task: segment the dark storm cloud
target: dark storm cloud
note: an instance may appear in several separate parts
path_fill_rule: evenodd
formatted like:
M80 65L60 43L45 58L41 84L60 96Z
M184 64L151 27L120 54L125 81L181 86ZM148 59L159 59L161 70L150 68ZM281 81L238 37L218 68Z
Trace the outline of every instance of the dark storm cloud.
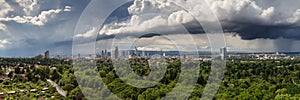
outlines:
M157 36L163 36L161 34L155 33L147 33L141 36L129 35L131 34L125 35L126 34L118 35L98 35L96 40L98 41L103 40L110 39L119 38L128 37L128 36L136 38L149 38Z
M234 22L223 22L222 25L224 32L235 33L233 34L239 35L242 39L246 40L259 39L257 38L270 39L276 39L280 38L293 39L299 40L300 38L300 33L299 35L300 29L300 27L296 25L263 25L259 23L243 22L244 23Z
M300 26L294 25L296 24L282 25L262 25L261 23L243 22L237 22L239 21L233 22L224 21L222 22L221 23L222 27L225 33L231 33L235 35L239 35L243 40L264 39L276 39L280 38L289 39L300 40ZM191 22L184 24L185 27L189 33L190 34L205 34L205 32L201 26L200 22L194 21L192 22ZM97 39L97 40L110 39L114 38L117 35L99 35ZM135 38L148 38L156 36L162 36L157 33L150 33L148 34L143 36L137 37ZM130 36L130 34L126 35L123 35L127 33L120 33L124 36ZM168 34L181 34L179 33L165 33Z
M265 39L275 39L282 38L300 40L300 24L297 20L297 15L299 11L300 5L298 4L291 3L290 4L291 0L284 2L279 0L269 1L271 0L261 1L257 1L249 0L251 1L243 0L238 1L232 0L226 0L222 1L218 0L208 0L212 5L213 10L219 18L223 28L224 32L228 33L232 33L240 36L242 40ZM129 3L117 9L107 20L107 22L112 22L113 18L123 19L126 18L130 19L127 8L133 4ZM188 22L183 24L190 34L203 34L205 33L199 22L195 21ZM114 38L115 35L101 35L97 37L100 39L107 39ZM153 6L141 3L144 7L149 7L149 9L144 9L145 11L146 12L155 8L157 6ZM181 34L175 29L165 33L159 33L162 34ZM127 34L122 36L128 36L135 33L126 33L121 32L117 34ZM150 34L145 38L156 36ZM153 30L157 30L155 29L149 29L145 31ZM136 9L143 9L138 7L137 5ZM294 21L290 21L291 19L295 19ZM117 20L121 23L123 21ZM193 5L197 7L197 4ZM143 21L148 21L147 19ZM162 27L158 27L158 29Z

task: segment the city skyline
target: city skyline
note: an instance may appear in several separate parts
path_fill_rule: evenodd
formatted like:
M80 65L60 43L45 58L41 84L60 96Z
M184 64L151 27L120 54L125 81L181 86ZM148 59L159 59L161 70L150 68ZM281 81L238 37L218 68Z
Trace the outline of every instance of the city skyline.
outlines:
M218 99L225 100L229 99L238 100L300 100L300 0L0 0L0 100L24 100L92 100L96 99L105 100L149 100L166 99L193 100L200 99L211 100Z

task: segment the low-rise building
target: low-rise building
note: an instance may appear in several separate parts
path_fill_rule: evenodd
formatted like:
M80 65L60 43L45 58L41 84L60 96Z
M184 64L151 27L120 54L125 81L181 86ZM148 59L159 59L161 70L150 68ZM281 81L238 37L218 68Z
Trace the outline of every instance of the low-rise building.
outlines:
M5 94L2 92L0 92L0 99L3 99L1 100L5 99Z
M30 92L36 92L38 90L34 89L31 89Z
M9 91L6 93L11 94L16 94L16 91Z

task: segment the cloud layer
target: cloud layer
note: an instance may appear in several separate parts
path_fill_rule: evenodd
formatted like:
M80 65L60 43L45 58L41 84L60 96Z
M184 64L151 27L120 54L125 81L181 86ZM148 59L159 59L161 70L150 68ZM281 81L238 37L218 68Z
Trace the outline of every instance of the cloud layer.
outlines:
M45 11L43 11L37 16L18 16L12 17L0 18L0 22L7 21L5 22L12 21L19 23L29 23L33 25L42 26L49 21L49 19L53 18L56 14L67 11L68 12L69 12L71 8L70 6L67 6L63 9L53 9Z
M4 48L6 46L4 45L10 44L10 42L6 40L0 40L0 48Z
M249 23L254 23L264 25L269 25L290 24L294 24L299 23L299 16L295 16L299 11L300 3L298 6L278 5L277 5L273 3L278 2L287 4L291 3L289 1L271 0L266 0L259 5L258 5L256 1L252 0L207 0L209 4L211 4L212 9L217 15L220 19L221 20L225 20L234 22ZM283 7L287 8L288 11L281 9ZM266 5L266 3L270 3L275 5ZM261 6L264 5L266 6Z
M193 21L194 19L191 14L189 14L185 11L179 9L181 8L173 4L169 3L165 0L155 0L157 1L149 0L135 0L133 3L128 9L129 14L132 15L127 21L121 22L115 22L105 25L99 33L101 35L112 35L121 33L122 34L133 34L147 32L149 33L154 32L168 33L177 32L182 32L186 31L182 29L177 29L182 27L181 23L187 23Z
M152 50L161 48L166 49L171 49L175 46L167 46L171 44L163 40L156 32L161 34L180 37L184 37L187 29L199 44L198 48L209 49L209 44L202 28L200 24L204 24L196 21L195 17L199 18L201 22L210 22L212 16L205 15L202 13L213 11L219 19L222 25L224 30L227 34L226 36L229 47L235 50L264 50L271 49L282 50L283 47L287 51L292 49L299 50L300 31L300 1L296 0L206 0L209 7L203 6L203 0L133 0L133 2L129 3L118 9L107 19L107 23L98 31L96 27L92 27L75 37L86 39L94 38L93 35L99 33L98 41L104 41L102 45L106 45L106 47L110 47L107 43L118 34L130 39L139 39L140 44L139 49L147 50ZM45 0L0 0L0 55L34 55L49 50L52 52L71 53L71 49L74 30L79 17L89 2L89 0L53 0L49 1ZM192 16L187 10L198 11L196 16ZM187 7L185 9L171 2L176 2ZM141 33L151 33L140 37L136 35ZM180 41L185 45L192 45L185 41ZM155 45L147 45L147 43L151 43L156 40ZM107 1L111 3L116 1Z
M211 10L217 15L223 26L225 32L234 33L240 35L242 39L270 38L273 39L282 37L285 38L300 39L300 34L298 33L300 30L300 1L294 1L290 0L286 1L278 0L267 0L263 1L247 0L206 0L209 5ZM195 31L192 33L203 33L203 31L199 25L191 14L185 10L175 5L172 0L134 0L133 4L128 8L129 15L131 13L131 18L126 21L120 22L115 22L105 25L102 29L99 34L101 35L106 34L106 35L135 33L148 32L160 30L161 31L166 30L164 31L170 34L179 33L176 26L180 24L187 24L186 27L189 31ZM184 1L178 0L175 2L181 2L185 5L190 9L205 9L200 3L193 3L195 0ZM199 16L203 20L210 21L205 15L201 15L201 10L199 10ZM159 15L156 16L151 16L151 13L155 13Z
M4 17L10 12L14 10L8 3L3 0L1 0L0 3L0 18ZM4 24L0 23L0 32L2 30L6 30L6 26Z
M39 0L14 0L23 8L23 12L24 11L26 15L30 15L33 10L37 10L39 8L38 1Z
M0 0L0 56L32 56L43 52L46 50L53 52L59 52L65 54L70 54L72 42L64 42L67 41L71 41L73 37L73 34L76 23L81 13L89 2L89 0L82 1L80 0L71 0L73 1L65 0L53 0L49 1L41 0ZM56 53L52 53L53 55Z

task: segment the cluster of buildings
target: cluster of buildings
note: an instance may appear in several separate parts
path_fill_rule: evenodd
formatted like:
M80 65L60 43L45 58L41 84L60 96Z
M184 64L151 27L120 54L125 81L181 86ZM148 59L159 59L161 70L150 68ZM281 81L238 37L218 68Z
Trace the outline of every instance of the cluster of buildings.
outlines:
M164 50L156 51L146 51L138 50L136 47L132 50L120 50L120 48L116 47L110 52L107 50L106 49L101 51L102 52L94 56L86 57L87 58L106 58L121 59L126 58L124 59L131 58L149 58L154 55L158 55L162 57L169 58L178 58L192 60L196 60L209 61L213 59L211 54L212 53L208 51L204 53L202 52L189 52L169 51L162 51ZM262 52L254 53L242 53L232 52L228 52L227 47L221 47L219 53L216 53L219 55L217 59L224 60L225 60L228 58L247 58L259 60L263 60L274 59L274 60L279 59L292 59L290 60L296 59L300 59L300 53L298 54L287 54L275 52L269 53L260 53Z
M180 58L178 57L183 56L184 60L185 59L190 57L188 56L194 56L189 58L194 58L196 60L200 60L207 61L212 60L211 55L212 54L208 51L207 53L200 52L196 53L197 52L188 53L184 53L177 51L165 51L161 50L153 51L146 51L138 50L136 47L132 50L122 50L118 47L115 47L112 51L108 51L107 49L102 50L100 53L93 55L85 56L81 56L79 53L78 56L79 58L83 58L81 57L93 59L106 58L120 59L123 58L148 58L154 55L159 55L163 57L176 58ZM272 52L266 52L246 53L228 52L226 47L222 47L224 48L220 48L220 52L218 53L221 60L226 60L226 58L247 58L259 60L265 60L288 59L292 59L290 60L296 59L300 59L300 52L291 54L286 53ZM50 51L46 51L45 50L44 55L38 55L34 57L36 58L50 58ZM61 58L58 54L56 58ZM65 57L68 59L71 57ZM197 54L199 55L194 55Z
M113 52L108 52L106 49L101 51L101 54L99 54L95 57L98 58L110 58L110 57L114 59L127 58L136 58L134 57L141 58L148 58L154 55L158 55L162 57L173 58L180 58L186 59L193 58L193 60L212 60L211 55L209 54L204 54L194 55L199 53L195 52L188 52L170 51L162 51L164 50L156 51L146 51L138 50L135 46L135 49L133 50L121 50L117 47L116 47L111 51ZM227 56L227 49L225 46L224 48L220 48L220 59L222 60L226 60Z
M233 58L246 58L250 59L263 60L278 60L282 59L289 60L300 59L300 55L298 54L288 54L276 52L272 52L270 53L248 53L232 54L228 55L228 57Z
M5 95L16 95L17 93L18 92L22 93L27 92L31 92L35 93L39 91L36 89L31 89L29 90L24 90L12 91L0 92L0 99L5 99ZM49 92L49 88L45 87L41 89L40 92L43 93Z
M34 58L38 58L42 59L42 58L46 59L51 58L64 59L70 59L73 57L70 55L65 55L67 54L63 55L65 54L60 55L58 52L55 54L53 52L51 56L50 53L51 55L50 51L45 51L44 54L39 54L33 57ZM78 56L80 56L79 54Z
M135 46L135 49L133 50L121 50L117 47L115 47L115 48L112 52L108 52L106 49L101 51L101 54L98 54L97 57L104 58L111 57L115 59L123 58L127 58L140 57L145 58L150 56L150 55L149 51L147 54L146 51L139 51Z
M50 51L46 51L45 50L44 55L40 54L36 56L34 57L36 58L47 58L45 59L50 58Z

